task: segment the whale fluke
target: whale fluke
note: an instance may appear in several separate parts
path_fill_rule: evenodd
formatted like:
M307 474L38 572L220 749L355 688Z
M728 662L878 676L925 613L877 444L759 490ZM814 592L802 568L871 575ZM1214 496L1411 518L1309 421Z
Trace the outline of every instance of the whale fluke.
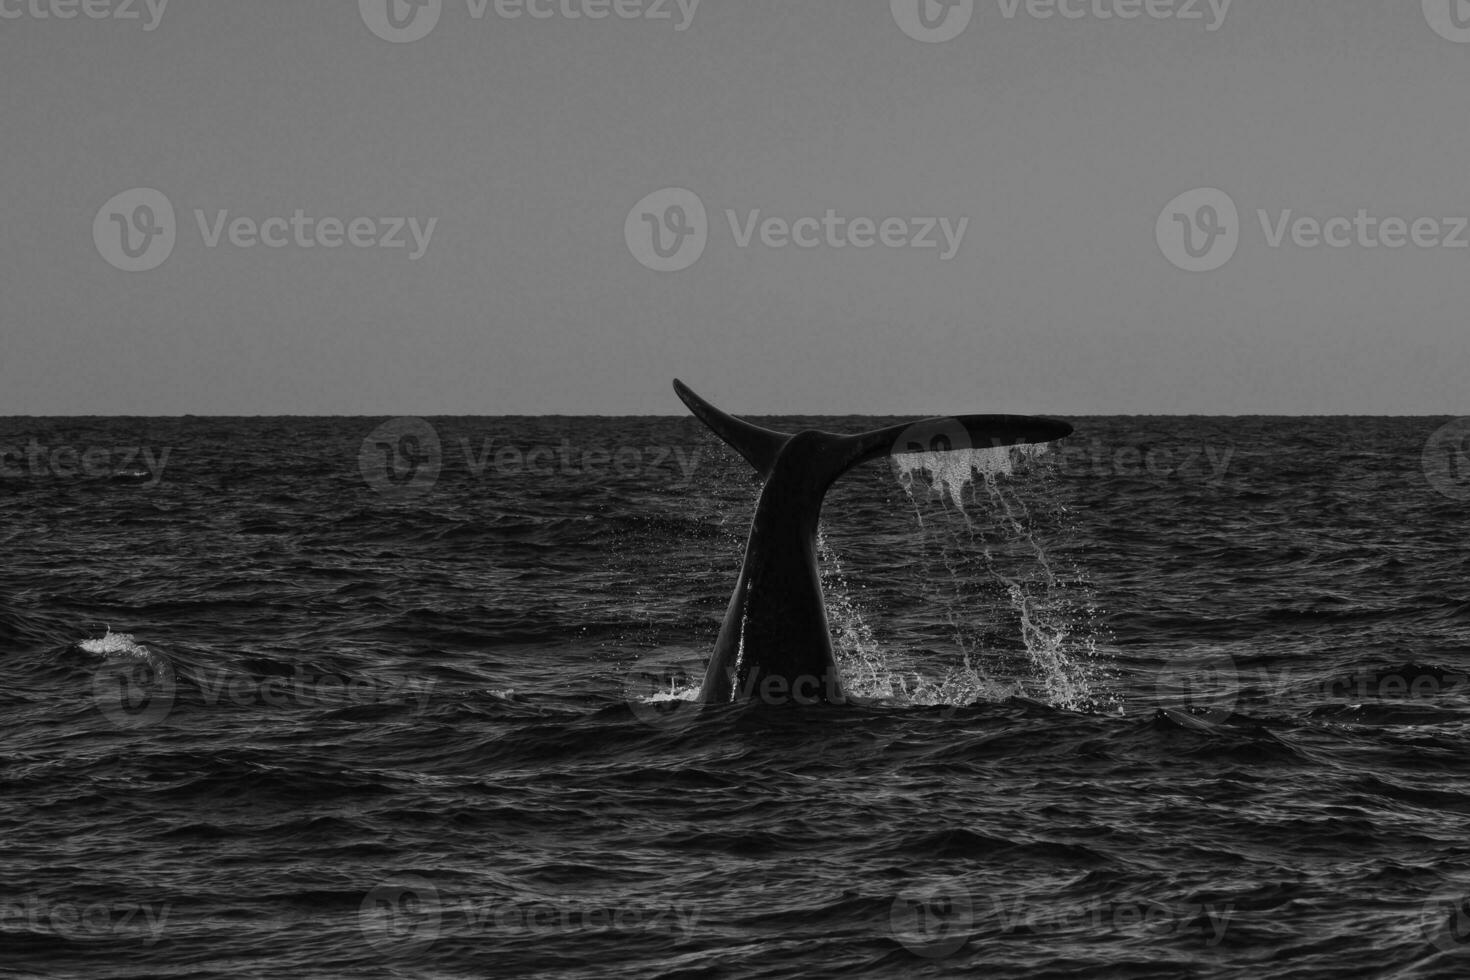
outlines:
M846 470L867 461L893 455L1048 442L1065 437L1074 430L1065 422L1013 415L972 415L924 419L850 436L812 430L789 434L765 428L721 411L675 379L674 390L694 414L766 478L752 523L741 570L698 697L705 704L757 699L767 703L841 703L846 700L834 660L816 558L817 525L826 491Z
M738 452L763 476L768 476L782 447L790 439L789 435L761 427L723 412L702 398L676 378L672 383L677 394L691 412L724 441Z

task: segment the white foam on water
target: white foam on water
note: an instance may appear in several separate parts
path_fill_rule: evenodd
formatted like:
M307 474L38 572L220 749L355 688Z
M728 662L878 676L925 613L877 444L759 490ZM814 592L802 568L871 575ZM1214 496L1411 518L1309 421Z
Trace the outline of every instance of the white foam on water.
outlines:
M1032 511L1061 514L1054 492L1034 476L1031 463L1046 453L1044 445L894 454L897 479L912 501L922 540L915 547L938 555L930 582L939 593L933 607L948 625L954 650L943 654L944 662L914 666L902 651L882 649L854 600L839 559L819 534L824 586L838 661L845 685L855 696L880 698L919 705L964 704L1026 696L1068 710L1113 710L1118 705L1106 682L1109 670L1099 657L1091 590L1081 573L1050 555L1036 526L1047 522ZM999 623L1015 623L1008 649L987 649L985 634Z
M153 655L146 646L138 643L133 634L115 633L108 628L104 637L84 640L77 644L81 650L109 658L122 657L130 657L138 659L150 659Z
M161 681L172 684L176 676L173 664L167 656L137 641L133 634L115 633L108 627L103 637L83 640L75 645L81 650L101 657L106 661L135 661L147 664Z
M655 704L679 701L684 702L691 702L697 699L701 685L697 683L693 683L681 688L672 686L669 690L656 692L641 698L641 702L647 704Z
M851 597L851 592L839 559L827 542L824 529L818 524L818 553L824 600L830 626L834 627L834 656L845 691L859 697L889 697L892 693L891 674L885 657L872 630Z
M654 705L672 702L690 702L696 700L702 686L704 667L703 660L692 651L682 647L660 647L645 653L625 678L625 694L630 702L640 705Z
M938 491L942 497L959 504L966 489L978 474L988 485L994 485L995 477L1012 475L1017 464L1023 459L1044 454L1048 448L1046 443L1011 447L993 447L958 449L948 451L895 454L891 456L897 471L899 482L911 496L919 473L927 474L927 483Z
M967 704L977 701L999 701L1021 692L1019 688L990 681L969 670L967 658L964 667L925 672L915 669L898 653L881 645L857 602L838 555L830 546L823 531L819 526L818 545L823 588L829 622L833 629L834 655L845 691L854 697L921 706Z

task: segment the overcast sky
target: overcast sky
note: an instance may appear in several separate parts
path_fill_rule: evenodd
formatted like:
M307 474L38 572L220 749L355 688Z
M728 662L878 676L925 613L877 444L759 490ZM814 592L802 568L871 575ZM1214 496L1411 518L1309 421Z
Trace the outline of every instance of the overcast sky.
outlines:
M747 413L1458 414L1469 412L1470 248L1470 2L1352 0L972 0L683 0L181 0L0 0L0 131L6 175L0 195L0 414L679 414L672 376L732 411Z

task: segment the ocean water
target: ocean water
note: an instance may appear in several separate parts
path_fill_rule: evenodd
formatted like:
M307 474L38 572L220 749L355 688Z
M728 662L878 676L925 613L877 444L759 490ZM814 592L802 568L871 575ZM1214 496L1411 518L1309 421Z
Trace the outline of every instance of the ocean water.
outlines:
M688 701L729 599L758 487L749 469L690 418L182 419L0 420L0 975L50 977L890 977L1462 977L1470 974L1470 561L1459 442L1431 441L1446 419L1089 418L1051 451L938 472L913 458L848 474L829 494L821 539L829 615L847 685L871 703L824 709L783 704L699 709ZM895 419L766 420L769 425L860 431Z

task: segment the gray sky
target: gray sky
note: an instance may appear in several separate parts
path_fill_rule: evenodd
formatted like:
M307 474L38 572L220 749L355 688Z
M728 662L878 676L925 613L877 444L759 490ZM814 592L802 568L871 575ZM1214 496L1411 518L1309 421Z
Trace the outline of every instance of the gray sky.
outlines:
M495 0L443 0L434 28L417 41L384 41L386 0L172 0L152 30L148 0L130 0L137 19L89 19L128 0L62 0L52 17L51 0L0 0L4 234L0 236L0 414L679 414L674 375L732 412L1463 414L1469 300L1470 2L1353 0L1234 0L1221 22L1208 0L1061 0L1077 18L1006 0L976 0L968 26L948 41L919 40L917 0L701 0L688 21L676 0L534 0L551 17L501 17ZM704 252L679 272L648 269L634 253L650 219L697 231L696 215L634 206L665 187L691 190L706 210ZM1207 272L1176 268L1186 222L1197 246L1237 244L1227 262ZM1171 199L1198 188L1219 188L1238 209L1238 222L1192 198L1165 214ZM121 194L138 187L158 190L175 211L169 252L162 215ZM745 235L754 212L790 223L806 245L778 247L780 227ZM167 256L151 271L126 272L120 221L144 259ZM1358 217L1336 224L1329 247L1292 221ZM393 219L435 220L425 249ZM434 12L392 0L411 32ZM938 31L963 22L928 0ZM283 245L242 247L259 233Z

